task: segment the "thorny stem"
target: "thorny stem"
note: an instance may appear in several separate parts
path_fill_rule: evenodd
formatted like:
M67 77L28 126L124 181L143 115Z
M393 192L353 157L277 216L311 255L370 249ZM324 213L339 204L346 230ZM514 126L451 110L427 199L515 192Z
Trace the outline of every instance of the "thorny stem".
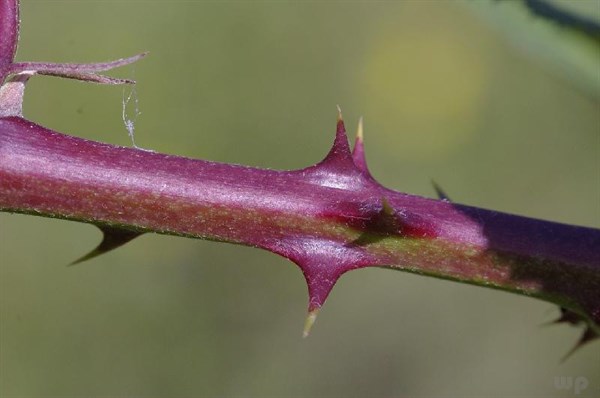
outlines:
M336 281L346 271L373 266L395 269L509 291L553 302L564 310L560 322L587 324L579 345L600 335L600 230L538 220L451 203L438 187L439 201L393 191L380 185L368 171L364 155L362 121L354 148L351 153L340 112L333 146L323 162L300 170L278 171L205 161L110 145L77 138L47 129L23 118L21 112L23 89L31 74L42 73L109 84L128 82L97 75L98 71L132 62L140 56L105 64L80 65L72 64L12 63L18 34L17 1L0 0L0 20L14 23L0 27L0 70L13 74L0 89L0 211L55 217L94 224L102 229L106 239L80 262L117 247L145 232L167 234L235 243L266 249L290 259L302 269L309 290L309 314L305 330L306 335Z
M282 255L297 263L303 270L309 286L310 311L320 307L339 276L352 269L370 266L382 266L516 292L554 302L583 316L596 328L600 318L598 294L600 290L600 231L532 219L404 194L384 188L356 166L349 151L342 122L338 126L336 142L328 157L318 165L295 171L275 171L196 160L94 142L54 132L18 117L0 118L0 210L62 218L123 230L160 233L215 240L260 247Z

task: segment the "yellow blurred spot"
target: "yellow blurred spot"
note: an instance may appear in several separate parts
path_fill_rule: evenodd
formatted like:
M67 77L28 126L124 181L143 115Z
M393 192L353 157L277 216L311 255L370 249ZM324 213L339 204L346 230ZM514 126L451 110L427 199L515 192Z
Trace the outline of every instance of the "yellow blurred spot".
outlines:
M476 25L471 27L475 32L470 32L464 22L470 17L457 9L440 2L407 2L403 13L394 15L382 25L379 32L373 39L374 46L367 59L363 77L365 97L372 108L367 110L379 128L378 134L387 137L385 147L395 153L418 158L435 156L459 146L474 132L481 107L487 76L485 48L473 35L478 33Z

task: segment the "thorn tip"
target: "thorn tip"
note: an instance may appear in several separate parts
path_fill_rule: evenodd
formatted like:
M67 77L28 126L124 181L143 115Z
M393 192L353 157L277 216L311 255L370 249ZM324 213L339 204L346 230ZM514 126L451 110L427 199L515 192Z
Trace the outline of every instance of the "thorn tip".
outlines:
M358 124L356 136L357 141L362 142L364 138L363 137L363 118L362 115L359 119Z
M446 193L441 187L441 186L437 184L437 182L432 179L431 182L438 198L439 199L443 201L449 202L451 201Z
M303 335L302 333L303 338L307 338L310 333L311 329L315 322L318 314L319 312L319 308L317 308L310 311L309 312L305 321L304 327L303 330Z
M337 109L337 119L338 123L341 122L343 122L343 119L341 107L338 105L336 105Z

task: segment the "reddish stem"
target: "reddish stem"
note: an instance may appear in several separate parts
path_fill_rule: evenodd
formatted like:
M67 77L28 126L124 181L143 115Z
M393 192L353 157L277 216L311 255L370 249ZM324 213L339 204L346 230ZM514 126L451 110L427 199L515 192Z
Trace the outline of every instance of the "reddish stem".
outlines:
M511 291L552 301L577 313L597 327L600 322L600 230L532 219L404 194L384 188L371 178L367 170L357 167L349 151L343 125L340 121L334 146L325 160L317 165L297 171L275 171L190 159L131 148L117 147L60 134L17 117L0 119L0 210L63 218L141 232L153 232L224 241L258 247L279 253L301 266L308 283L311 310L320 308L339 276L350 270L370 266L383 266ZM363 150L359 142L355 155Z

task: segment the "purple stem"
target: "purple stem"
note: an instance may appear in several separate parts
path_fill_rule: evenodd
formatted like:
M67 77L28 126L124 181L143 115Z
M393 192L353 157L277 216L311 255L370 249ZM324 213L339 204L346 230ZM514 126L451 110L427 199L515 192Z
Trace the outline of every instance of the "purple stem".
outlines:
M303 271L309 289L309 312L305 335L340 275L350 270L372 266L392 268L505 290L543 299L560 305L563 312L559 322L588 324L577 346L600 336L600 230L538 220L450 203L440 189L436 188L442 200L427 199L390 190L380 185L370 174L365 160L361 124L354 150L351 154L340 114L334 145L325 159L317 165L294 171L275 171L191 159L88 141L49 130L21 117L24 87L29 77L37 73L107 84L133 83L128 80L110 78L96 73L136 61L145 54L112 62L91 64L14 63L19 31L18 0L0 0L0 211L32 214L91 223L100 227L106 237L97 248L76 262L84 261L121 245L145 232L161 233L222 241L262 248L281 255L296 263Z
M280 254L298 264L306 277L310 296L309 311L320 308L338 278L349 270L371 266L387 267L516 292L554 302L586 319L596 332L600 321L600 230L532 219L404 194L382 187L368 174L362 153L362 139L357 142L353 158L349 150L343 123L339 122L334 146L325 160L315 166L293 171L276 171L190 159L89 141L55 132L18 117L0 118L0 210L69 219L134 232L153 232L222 241L258 247Z

